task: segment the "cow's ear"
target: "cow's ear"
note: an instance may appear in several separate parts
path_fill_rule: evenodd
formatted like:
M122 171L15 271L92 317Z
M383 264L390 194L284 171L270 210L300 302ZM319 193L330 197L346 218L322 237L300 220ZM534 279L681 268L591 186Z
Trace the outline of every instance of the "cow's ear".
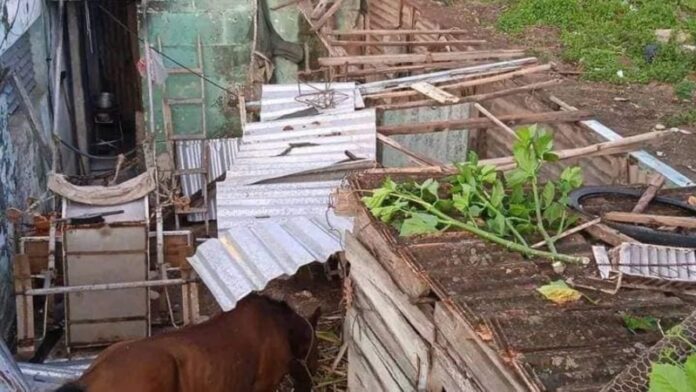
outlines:
M310 317L309 320L309 321L313 328L316 328L318 321L321 315L321 308L322 307L318 306Z

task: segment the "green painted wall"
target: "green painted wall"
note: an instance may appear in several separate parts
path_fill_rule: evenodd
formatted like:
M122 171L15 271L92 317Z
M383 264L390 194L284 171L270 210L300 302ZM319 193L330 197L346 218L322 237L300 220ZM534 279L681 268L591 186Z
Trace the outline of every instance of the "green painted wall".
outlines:
M250 59L253 30L253 0L233 1L207 0L170 0L151 2L148 11L147 34L152 46L160 47L164 53L186 66L192 68L202 68L206 77L231 90L234 86L245 82ZM160 151L164 150L163 99L193 99L205 96L204 106L208 137L235 136L240 134L238 112L228 104L229 98L227 92L209 83L201 83L200 77L189 73L169 73L164 88L158 85L153 88L155 124ZM175 135L203 133L201 104L175 104L170 101L172 130ZM200 36L203 64L199 62L197 42ZM143 101L148 111L147 87L145 83L143 90ZM165 66L169 69L180 67L165 58Z

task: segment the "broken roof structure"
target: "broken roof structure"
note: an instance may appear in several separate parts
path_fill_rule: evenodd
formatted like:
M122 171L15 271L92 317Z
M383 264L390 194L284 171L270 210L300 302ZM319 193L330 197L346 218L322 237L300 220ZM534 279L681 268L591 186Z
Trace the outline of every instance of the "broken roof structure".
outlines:
M315 261L325 261L332 255L342 250L343 232L351 227L351 219L337 216L331 208L331 194L339 187L346 172L340 169L341 163L361 161L369 165L376 160L376 118L374 109L354 111L363 104L359 92L350 82L334 86L330 83L309 86L310 94L298 90L298 86L264 86L261 107L261 122L246 124L243 137L234 143L234 153L224 181L217 184L215 209L218 222L218 238L203 243L189 261L224 311L231 310L237 301L253 291L263 289L271 280L284 275L293 275L300 267ZM313 170L330 169L337 165L339 169L332 174L333 179L321 181L321 173L292 182L292 176ZM308 105L328 112L323 114L279 119L284 114L303 112ZM314 106L298 101L313 96ZM324 100L332 105L319 104L316 100ZM286 102L279 108L275 106L278 101ZM283 183L273 183L283 177Z

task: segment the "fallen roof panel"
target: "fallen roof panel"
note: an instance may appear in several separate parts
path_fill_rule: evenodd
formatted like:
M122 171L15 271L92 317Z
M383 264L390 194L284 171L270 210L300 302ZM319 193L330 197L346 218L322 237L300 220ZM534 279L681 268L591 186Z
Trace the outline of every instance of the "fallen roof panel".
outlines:
M318 109L319 113L326 114L334 114L351 112L358 108L364 108L364 103L358 90L354 82L346 83L321 83L277 84L265 85L262 88L261 107L261 121L272 121L284 116L299 112L303 110L312 108L313 106L301 101L309 95L319 93L323 90L332 90L333 97L333 103L330 107Z
M234 308L237 302L253 291L263 289L271 280L283 276L290 276L296 273L299 268L314 261L325 261L333 254L342 249L341 229L332 225L331 220L346 220L331 215L329 218L297 216L279 220L270 219L266 220L249 221L247 226L239 223L234 227L230 227L217 238L209 240L200 246L195 254L189 261L224 311L228 311ZM346 226L339 221L338 225Z

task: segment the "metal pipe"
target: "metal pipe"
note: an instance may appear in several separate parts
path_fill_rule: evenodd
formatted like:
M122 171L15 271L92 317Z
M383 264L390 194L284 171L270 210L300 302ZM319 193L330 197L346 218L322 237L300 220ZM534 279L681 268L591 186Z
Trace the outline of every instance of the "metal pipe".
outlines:
M113 290L133 288L139 288L158 287L180 285L193 281L194 280L178 279L170 279L168 280L138 281L134 282L109 283L103 284L62 287L56 287L41 289L33 289L25 291L22 295L33 296L51 295L78 292L96 291Z

